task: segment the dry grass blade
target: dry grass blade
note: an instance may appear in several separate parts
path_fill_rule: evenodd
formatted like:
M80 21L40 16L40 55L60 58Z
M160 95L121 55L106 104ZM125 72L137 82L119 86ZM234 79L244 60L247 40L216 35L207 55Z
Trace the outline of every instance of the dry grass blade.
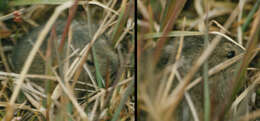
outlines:
M67 25L66 23L65 29L62 35L62 38L58 49L60 53L63 51L63 47L65 43L65 39L67 36L69 29L71 23L75 15L75 13L78 7L78 0L75 0L74 3L69 12L69 16L67 20Z
M72 92L71 92L69 87L65 87L65 86L57 74L58 73L55 73L57 80L58 81L60 86L61 86L62 89L68 97L72 102L72 103L75 107L79 113L81 117L84 121L88 121L88 117L87 115L82 108L78 103L76 99L73 95ZM54 69L53 71L55 72Z
M51 80L56 81L56 78L53 76L40 75L32 74L28 74L24 77L27 78L42 79ZM9 78L7 77L16 78L20 77L20 74L13 73L9 72L11 73L4 72L0 72L0 76L6 77Z
M86 49L86 53L85 53L80 61L78 66L76 67L77 69L75 73L75 77L74 75L73 80L78 80L79 77L82 70L83 66L86 61L90 50L93 45L97 39L106 29L107 28L103 28L106 21L106 19L105 19L94 35L90 43L88 44L90 45L85 46Z
M259 109L257 110L242 117L241 117L239 121L246 121L255 119L260 117L260 110Z
M0 119L9 121L14 120L19 120L23 121L28 120L58 120L66 120L73 121L88 120L92 121L99 120L134 120L134 92L127 89L127 86L134 90L133 80L134 74L134 20L134 1L125 0L123 1L114 0L108 1L78 1L68 0L68 2L60 1L45 1L39 0L27 2L17 0L9 2L11 14L2 10L0 14L5 16L0 16L4 21L0 23L0 28L6 27L6 30L13 30L11 34L0 32L2 36L3 51L10 63L6 66L0 62L0 69L5 71L0 72L0 101L6 104L0 106L5 110L0 111ZM15 11L16 5L23 9ZM11 21L18 22L21 16L21 23L15 23ZM104 84L98 88L98 82ZM10 71L4 68L10 66ZM65 9L72 7L69 11ZM93 52L90 57L89 52Z
M7 59L4 53L4 49L3 49L1 37L0 38L0 53L1 59L7 72L10 72L11 71L9 65L8 67Z
M229 37L224 34L223 34L219 32L215 32L213 31L209 33L219 35L223 37L224 37L228 40L236 45L245 51L246 50L243 46L243 45L238 43Z
M247 47L247 50L243 58L239 69L234 78L235 82L233 85L232 89L231 87L232 92L229 95L230 99L229 99L224 103L222 112L221 112L219 116L220 120L224 118L225 114L231 106L231 104L239 90L245 82L243 81L245 77L244 76L246 72L246 68L248 67L248 63L249 64L251 59L250 58L255 54L254 51L256 48L256 44L258 40L258 35L260 27L260 9L258 9L257 16L253 23L253 28L251 30L250 36L250 40Z
M159 32L153 33L149 33L144 35L144 39L151 39L155 38L168 37L175 37L188 36L192 36L203 35L203 34L202 32L192 31L172 31L168 32L168 34L164 35L162 35L164 34Z
M258 46L259 42L254 44L250 43L253 32L256 37L259 30L258 20L259 11L255 15L255 23L248 23L252 25L251 33L248 31L242 31L242 26L246 17L256 2L242 0L233 2L223 0L215 1L205 1L201 0L191 1L169 1L145 1L139 0L137 19L138 29L137 53L138 67L138 89L137 93L138 105L138 120L143 121L148 120L159 121L183 120L187 121L196 120L214 121L227 120L236 120L241 119L243 115L248 114L250 120L256 118L254 111L258 111L259 93L253 88L258 88L255 83L250 83L259 73L258 67L259 55L257 48L248 48L246 44ZM227 98L231 98L232 86L240 83L235 81L236 71L243 71L243 73L239 73L241 76L247 73L246 78L236 78L248 82L240 86L244 88L239 88L239 93L233 93L236 98L232 98L232 101ZM203 50L203 36L206 32L210 35L204 39L209 41L209 46ZM247 61L245 68L238 68L241 60ZM183 45L178 37L185 36ZM159 25L160 31L156 30L156 23L160 23ZM186 22L185 28L184 32L181 25ZM182 55L178 49L182 46ZM182 17L187 18L187 22L183 20ZM247 57L245 51L251 54ZM204 26L205 20L208 26ZM183 8L182 2L186 3ZM174 57L181 59L173 60ZM199 30L203 30L203 32L196 32ZM205 63L204 69L201 66ZM231 104L234 105L230 109Z
M163 36L167 34L173 26L173 25L175 22L175 21L179 15L186 2L186 0L175 0L171 1L166 1L168 2L170 2L166 4L170 6L166 7L164 16L162 24L161 29L163 33ZM161 50L164 44L165 44L166 38L162 37L164 38L160 38L157 44L154 54L154 58L153 65L156 65L158 61L161 54L160 55L161 51ZM176 12L171 12L174 11Z
M202 54L198 59L194 65L191 69L189 73L185 76L183 80L170 95L170 97L166 103L162 106L163 108L168 109L170 108L174 111L182 98L184 94L186 88L190 81L198 70L199 68L203 63L210 55L215 48L217 44L218 44L220 40L215 40L204 50Z
M13 0L15 1L10 1L10 3L8 3L12 6L21 5L25 5L40 4L61 4L65 2L72 1L70 0L54 0L50 1L40 0L32 0L34 1L28 0Z
M229 66L240 60L243 56L245 54L241 54L237 56L224 62L219 64L220 65L217 65L209 70L209 76L211 76L223 70ZM199 77L192 82L186 87L186 90L190 90L191 88L195 86L199 83L200 83L202 79L203 78Z
M198 115L198 113L191 98L189 93L187 92L186 91L184 95L185 97L186 101L187 100L189 106L192 113L192 114L194 121L200 121ZM177 71L177 77L179 82L183 79L181 78L179 73Z
M233 109L239 105L239 103L241 103L244 98L246 98L247 95L249 95L249 93L253 91L253 90L257 84L258 83L260 82L260 75L258 75L258 76L249 87L242 92L236 99L237 100L234 100L231 108Z
M45 37L53 24L58 17L61 12L66 9L72 6L72 2L67 2L58 7L50 19L47 23L45 27L38 38L36 43L35 44L35 45L31 51L28 58L27 59L26 63L25 63L21 73L21 75L17 82L18 82L15 89L13 94L12 95L10 102L10 106L11 107L7 108L8 115L7 113L6 118L7 121L11 120L12 115L13 111L12 106L14 103L17 97L24 80L26 73L27 73L32 62Z

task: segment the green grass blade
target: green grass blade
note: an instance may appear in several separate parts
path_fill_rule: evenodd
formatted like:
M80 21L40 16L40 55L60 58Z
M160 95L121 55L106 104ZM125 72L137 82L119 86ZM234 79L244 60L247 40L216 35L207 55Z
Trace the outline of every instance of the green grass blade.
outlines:
M246 18L245 22L242 27L242 31L245 32L246 30L253 18L255 13L257 10L260 4L260 0L258 0L250 12Z
M204 94L204 121L210 121L210 95L209 82L208 67L208 60L205 60L203 67L203 74L204 84L203 82L204 92L203 90ZM209 44L209 42L208 38L209 38L208 34L205 34L204 42L205 50Z
M129 13L132 13L129 11L125 11L129 9L129 7L126 7L126 0L123 0L123 4L122 5L121 10L117 24L113 32L112 37L113 45L115 45L124 31L125 26L124 28L124 26L126 23L128 19Z
M190 36L203 35L203 34L202 32L192 31L173 31L169 32L166 36L165 34L165 37L175 37L186 36ZM149 33L144 35L144 39L148 39L159 38L163 36L163 33L162 32L158 32L156 33Z
M118 118L121 111L123 107L129 96L132 92L134 87L134 84L135 80L132 80L130 83L130 84L122 98L118 107L116 110L115 115L114 113L113 117L111 121L118 121Z
M14 0L10 1L9 5L11 6L15 6L28 5L43 4L51 4L53 5L57 4L61 4L65 2L69 1L71 0Z
M95 67L96 73L96 77L98 85L99 88L103 88L104 87L103 82L104 79L103 78L100 72L100 70L98 60L96 56L95 48L93 45L92 47L91 50L92 48L93 59Z

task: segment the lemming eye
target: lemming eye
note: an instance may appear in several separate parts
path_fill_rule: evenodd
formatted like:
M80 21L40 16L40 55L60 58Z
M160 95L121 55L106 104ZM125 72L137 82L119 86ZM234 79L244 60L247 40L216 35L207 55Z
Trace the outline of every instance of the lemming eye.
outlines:
M231 58L235 56L236 54L234 50L230 51L229 51L226 56L227 58Z
M94 66L94 63L92 61L88 60L87 59L87 64L93 66Z

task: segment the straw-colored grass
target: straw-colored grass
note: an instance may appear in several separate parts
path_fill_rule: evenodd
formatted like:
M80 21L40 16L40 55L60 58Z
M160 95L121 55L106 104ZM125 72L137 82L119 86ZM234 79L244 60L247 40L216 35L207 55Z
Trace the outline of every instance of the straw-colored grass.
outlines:
M187 117L195 121L213 121L234 120L255 120L259 115L259 107L255 106L259 103L250 103L253 96L260 96L253 90L260 87L256 86L258 82L256 78L250 79L259 75L259 66L252 63L259 63L259 53L259 40L259 27L260 9L256 7L259 2L249 1L245 1L233 2L221 0L206 1L200 0L189 1L183 0L162 1L164 0L152 1L138 0L138 17L137 21L138 29L138 50L137 55L138 59L138 86L137 91L138 95L137 100L138 104L137 115L138 119L142 121L148 120L159 121L171 121L180 119L180 108L183 107L183 101L188 103L190 115L186 114L183 118ZM176 59L183 55L178 49L185 45L179 44L173 48L172 52L180 52L173 57L170 55L168 62L161 62L165 56L164 49L174 43L172 37L179 38L175 41L182 41L182 37L191 36L203 35L207 33L220 35L215 38L205 47L204 51L200 53L198 58L194 58L194 63L184 76L179 74L183 66L188 66L179 64L186 61ZM235 63L240 63L234 70L234 74L230 76L232 81L232 85L223 85L221 88L229 90L224 95L225 99L220 101L222 103L218 105L214 105L214 103L209 104L208 101L213 101L206 96L208 94L218 100L219 97L215 97L214 88L220 87L208 87L206 82L201 81L211 77L217 75L221 76L219 73L233 65ZM238 54L232 58L217 64L210 69L205 63L211 58L212 53L217 49L219 49L220 37L225 38L235 46L241 49L244 53ZM202 91L199 93L204 94L205 98L199 98L205 100L200 100L205 107L198 106L198 100L193 100L190 97L192 89L197 88L199 84L205 87L203 90L208 90L209 92ZM204 66L203 76L196 76L202 68ZM163 68L161 67L160 63L164 63ZM258 101L254 97L253 101ZM249 68L254 69L250 71Z
M125 0L121 1L114 0L101 2L97 1L76 0L63 2L49 3L45 1L46 6L40 5L36 5L44 1L30 3L21 1L17 2L13 1L9 4L12 6L20 6L20 16L24 25L21 25L22 29L28 31L28 25L37 26L43 24L45 25L39 34L28 56L20 73L13 73L17 71L9 69L10 66L6 59L0 65L4 67L0 74L1 85L0 94L0 119L8 121L21 120L36 120L61 121L63 120L78 121L111 120L113 121L122 120L134 120L134 103L136 99L134 96L134 45L134 20L133 16L134 12L128 12L134 10L134 1ZM66 56L63 61L58 57L57 62L57 66L52 67L51 64L50 48L47 49L46 54L40 51L43 42L46 41L47 35L49 33L53 34L52 29L52 25L62 16L66 15L68 20L64 29L63 38L61 41L67 41L68 45L61 44L55 48ZM91 34L91 41L81 50L76 48L71 52L68 48L65 52L60 48L65 48L71 44L73 33L70 28L70 21L76 18L82 17L79 13L84 14L87 19L86 24L90 25L95 23L99 24L97 30L89 30ZM110 70L116 70L116 73L110 74L108 68L113 68L109 65L101 68L107 68L107 75L102 75L95 56L95 50L100 49L97 47L92 47L99 36L107 36L107 41L112 44L113 51L117 54L118 62L118 68ZM28 73L34 58L39 53L48 66L46 69L47 74L34 74ZM12 20L16 16L15 12L11 12L0 17L4 27L6 21ZM92 53L94 56L93 62L95 66L94 70L90 70L86 65L86 61ZM83 80L77 81L82 74L87 74L90 78L92 83L87 83ZM5 42L0 48L1 58L5 58L10 53L5 52L4 47ZM84 96L80 99L73 93L78 90L86 92ZM78 52L81 58L75 58L70 65L68 60ZM46 85L38 85L34 83L36 81L46 81ZM85 88L75 88L76 83L88 86ZM0 36L2 39L11 38L12 33L8 36ZM36 23L41 19L46 19L46 22ZM68 14L68 8L75 11ZM45 10L35 9L41 6ZM64 69L58 66L64 63ZM17 41L24 38L22 36L18 37ZM36 16L39 12L43 16ZM99 10L98 13L92 13L96 10ZM29 35L22 32L18 34ZM63 73L58 73L57 69ZM15 62L20 60L11 60ZM95 74L91 73L95 70ZM90 53L91 49L94 52ZM105 60L108 58L101 58ZM24 6L25 4L30 6ZM11 25L14 26L13 22Z

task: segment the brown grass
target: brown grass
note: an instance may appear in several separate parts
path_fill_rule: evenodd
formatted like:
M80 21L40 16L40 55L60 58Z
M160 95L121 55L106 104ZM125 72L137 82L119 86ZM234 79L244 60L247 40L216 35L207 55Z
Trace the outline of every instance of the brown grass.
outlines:
M0 107L2 107L0 113L0 119L9 121L20 120L73 120L82 120L86 121L101 120L134 120L134 104L135 98L133 93L134 85L133 57L134 49L133 35L134 24L133 13L129 12L129 10L133 10L134 4L127 0L122 1L113 0L104 2L92 1L79 1L77 5L72 2L66 2L51 6L52 7L42 6L49 12L41 11L46 13L47 18L35 17L39 19L46 19L45 25L38 37L25 63L21 73L14 73L8 68L0 72L1 85L0 96ZM51 30L53 24L62 14L66 14L67 9L74 5L74 7L76 14L71 14L68 16L69 21L63 35L64 42L67 35L69 41L75 41L70 39L73 33L70 29L70 21L74 19L73 15L77 17L79 9L75 9L77 6L84 9L80 11L86 15L89 20L93 15L89 15L88 11L91 9L93 11L99 9L98 20L94 23L99 23L97 31L93 31L92 41L86 45L84 49L74 52L66 51L66 55L65 60L58 60L58 65L63 62L67 67L59 71L65 72L66 76L56 72L58 66L46 68L49 74L53 73L55 75L45 75L27 74L32 62L36 54L39 54L39 49L41 46L47 35ZM113 47L115 51L117 51L121 63L116 74L114 74L114 78L102 75L108 84L104 87L98 87L97 84L98 80L95 75L88 73L93 82L87 86L95 88L85 89L86 93L85 97L89 97L80 102L74 94L74 86L67 83L72 80L77 80L82 70L85 69L84 65L94 42L102 35L108 35L110 39L106 41L113 41ZM32 5L30 6L21 6L23 11L21 15L25 21L26 20L24 24L39 25L36 20L30 18L37 9L32 9L40 6L36 5ZM47 81L49 85L45 88L30 82L37 81L37 79L43 79ZM75 59L73 63L69 64L67 60L71 57L73 53L81 53L81 59ZM4 22L14 17L12 13L0 18ZM25 95L23 101L19 102L19 97L21 91ZM50 57L47 53L45 58L43 54L42 55L45 59L48 64ZM60 48L65 47L61 43ZM9 67L4 62L5 67ZM51 51L49 47L47 52ZM74 82L78 84L83 82ZM21 25L25 28L29 27ZM50 33L54 36L53 32ZM59 83L56 85L53 83ZM116 35L112 33L117 33Z
M245 54L238 55L231 59L221 63L210 69L206 73L211 76L220 72L232 64L241 60L243 64L235 70L237 75L229 75L234 76L233 81L233 86L228 89L230 94L226 94L226 99L220 107L222 107L220 111L217 111L211 108L211 120L217 121L224 120L224 116L232 117L229 112L235 111L235 107L231 108L232 103L237 109L239 104L243 105L241 100L248 100L253 94L257 94L252 90L256 87L254 83L250 83L246 85L245 81L251 80L251 77L258 75L259 67L255 65L248 65L257 59L253 59L258 52L254 51L259 43L255 43L259 38L259 29L258 20L259 14L256 12L246 31L242 31L242 27L249 12L255 3L253 2L244 2L214 1L204 1L200 0L192 1L172 1L167 1L160 0L151 2L142 0L138 0L139 4L138 5L138 49L137 55L138 59L138 86L137 90L138 94L137 100L138 104L138 119L141 120L168 121L175 120L176 117L172 116L176 109L183 100L181 99L184 98L188 101L192 115L192 120L201 120L201 118L198 119L197 112L193 105L194 102L189 98L189 90L203 79L203 77L198 77L194 80L193 77L218 45L220 41L220 37L215 38L201 54L186 75L182 78L179 74L178 65L178 61L175 63L168 62L166 67L160 70L156 65L163 53L160 52L163 48L167 46L169 37L181 37L189 33L191 35L198 31L205 32L205 24L208 26L209 33L215 33L227 38L234 44L244 50ZM247 118L252 119L256 119L257 115L259 118L259 109L253 109L247 104L249 107L249 111L243 114L236 114L234 115L243 117L238 119L244 120ZM173 84L172 80L179 80L179 84ZM257 70L251 71L247 69L252 67ZM209 20L209 23L205 23L206 16ZM186 8L182 8L182 4L186 4ZM250 77L245 77L246 73L250 75ZM253 82L257 83L257 80L253 78ZM187 19L186 23L182 18L183 17ZM184 24L186 31L182 29ZM241 88L245 88L248 87L245 91ZM174 49L178 49L177 45ZM171 86L174 85L174 90ZM206 115L208 113L202 112ZM229 37L235 38L234 40Z

